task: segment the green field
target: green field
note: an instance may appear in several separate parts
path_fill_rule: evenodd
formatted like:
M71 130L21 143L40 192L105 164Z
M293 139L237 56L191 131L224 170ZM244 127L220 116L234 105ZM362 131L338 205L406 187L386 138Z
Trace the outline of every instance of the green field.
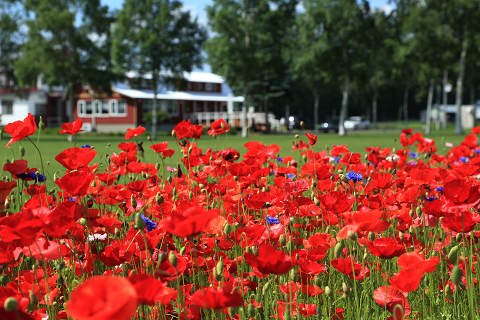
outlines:
M43 156L46 175L51 177L54 173L63 174L64 170L53 158L66 148L88 144L95 147L98 153L94 161L103 165L105 157L113 152L119 152L117 144L125 140L122 135L80 134L73 143L67 141L66 137L55 133L59 130L48 129L50 130L31 137L33 141L38 141L38 146ZM368 146L377 146L395 148L401 147L398 141L400 129L389 128L356 132L351 132L347 135L342 137L335 134L318 133L318 141L313 150L319 151L336 144L347 145L351 151L363 153ZM209 148L218 150L229 147L237 149L242 155L245 151L244 142L256 140L266 144L278 144L281 149L281 156L291 155L297 157L299 152L292 152L292 145L298 134L298 138L307 141L303 131L299 131L294 134L252 134L244 140L240 135L228 135L212 138L205 134L196 142L204 151ZM20 147L25 149L25 157L29 162L29 166L41 169L39 154L27 139L14 144L9 148L2 147L0 153L0 165L9 160L20 159ZM145 152L144 162L154 162L158 161L156 154L147 146L157 142L168 141L171 148L175 149L176 153L172 158L167 160L167 165L176 165L180 155L180 148L173 137L164 133L154 142L147 141L146 136L138 137L136 141L142 141ZM428 137L435 138L438 151L442 153L446 151L445 143L448 142L456 144L462 140L464 136L458 136L450 129L442 131L435 131ZM4 145L8 142L8 135L4 135L0 143Z

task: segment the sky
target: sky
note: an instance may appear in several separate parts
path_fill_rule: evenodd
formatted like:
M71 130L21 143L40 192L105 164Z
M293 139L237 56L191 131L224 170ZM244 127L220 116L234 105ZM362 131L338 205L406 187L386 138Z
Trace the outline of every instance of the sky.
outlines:
M185 9L190 11L193 16L197 16L200 23L206 26L207 20L205 8L213 2L212 0L183 0L183 4ZM392 7L388 2L388 0L370 0L371 7L378 8L384 10L388 12L391 11ZM120 9L124 0L102 0L102 3L108 5L111 10Z

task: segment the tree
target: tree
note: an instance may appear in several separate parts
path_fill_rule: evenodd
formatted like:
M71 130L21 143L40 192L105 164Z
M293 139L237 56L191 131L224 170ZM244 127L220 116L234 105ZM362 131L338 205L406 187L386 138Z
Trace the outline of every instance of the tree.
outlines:
M12 5L14 2L10 0L0 0L0 87L12 87L16 85L16 80L14 76L14 70L13 65L19 55L20 46L23 39L20 29L20 12Z
M339 135L345 135L344 122L347 116L349 95L352 85L366 66L366 56L369 50L361 31L364 27L366 16L365 3L361 6L354 0L307 0L303 2L306 10L304 28L312 29L306 33L313 33L311 42L303 41L304 50L303 59L298 63L306 73L319 70L320 74L313 76L306 76L311 85L315 85L322 80L321 74L325 74L325 80L341 86L342 100L339 118ZM314 67L316 63L321 63L323 72L317 67L309 72L308 66ZM314 110L318 110L318 100L316 96Z
M72 112L75 86L84 81L96 89L109 90L114 75L110 72L110 51L108 46L111 18L108 13L108 7L100 5L100 0L58 0L54 1L44 0L26 0L24 5L28 15L26 22L28 33L27 40L21 49L21 54L15 65L15 73L22 85L33 85L41 74L48 85L60 85L65 88L64 96L67 101L66 116L71 121L73 117Z
M288 50L292 27L294 25L295 11L297 0L215 0L207 10L212 36L208 41L206 47L209 62L213 70L225 77L234 92L241 93L245 99L242 110L242 137L247 136L246 119L246 106L253 102L262 104L267 115L271 100L286 94L290 86L291 76L289 65L291 58Z
M205 30L199 26L197 19L192 19L189 12L183 10L181 2L176 0L149 0L140 2L133 0L126 0L117 18L113 33L113 50L114 66L118 72L136 71L141 75L150 74L154 96L152 110L152 138L156 139L157 111L157 102L158 86L165 79L161 79L161 73L169 73L175 77L179 77L184 71L191 71L194 66L201 65L201 49L206 36Z

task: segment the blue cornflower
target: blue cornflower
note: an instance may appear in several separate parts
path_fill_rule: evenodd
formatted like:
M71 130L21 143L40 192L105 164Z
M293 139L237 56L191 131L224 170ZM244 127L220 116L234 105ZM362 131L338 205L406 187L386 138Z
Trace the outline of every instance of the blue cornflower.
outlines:
M340 161L340 156L335 156L333 160L334 162L334 163L338 164Z
M287 173L286 176L287 178L292 179L292 180L296 178L296 175L291 173Z
M92 146L87 144L83 144L82 146L81 144L81 148L92 148Z
M463 163L468 163L470 159L467 157L463 156L458 159Z
M444 190L442 186L440 186L435 189L439 192L443 192L443 190Z
M278 157L276 158L277 162L283 163L281 162L283 162L283 158L282 157Z
M410 152L409 155L410 157L416 159L414 158L418 158L418 153L414 152Z
M144 216L145 215L141 214L140 215L144 222L147 229L147 231L151 231L155 229L157 227L157 223Z
M267 216L266 218L267 224L272 225L279 224L279 219L276 217Z
M480 155L480 149L476 149L475 148L474 153L478 155L479 153Z
M346 175L347 180L355 182L360 181L364 178L363 177L361 173L356 172L352 171L349 171Z
M76 202L76 197L70 197L67 199L71 202Z
M27 175L27 177L37 182L45 182L46 180L46 176L41 174L37 172L29 172Z
M436 197L434 196L425 196L425 200L428 202L430 202L439 198Z

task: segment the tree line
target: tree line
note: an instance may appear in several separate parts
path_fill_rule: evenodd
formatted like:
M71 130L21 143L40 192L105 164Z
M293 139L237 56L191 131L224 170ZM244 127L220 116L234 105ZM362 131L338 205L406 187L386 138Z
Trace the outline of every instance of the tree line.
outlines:
M71 117L74 87L80 82L100 91L108 91L112 83L123 78L127 70L148 75L154 92L165 79L161 74L168 74L174 79L206 62L214 72L223 76L237 95L243 95L248 105L255 105L257 109L287 117L291 114L301 114L314 129L320 120L333 117L339 120L339 134L344 134L343 121L348 114L367 115L375 126L377 120L417 118L420 109L427 109L427 120L434 104L455 103L459 111L462 104L475 102L479 88L480 0L390 0L391 11L373 9L367 0L213 0L207 8L208 25L203 27L177 0L125 0L120 10L112 11L99 0L0 0L0 87L33 86L40 75L48 85L62 85L68 112ZM461 133L460 117L456 118L456 132ZM449 97L446 88L451 82L454 94ZM153 101L154 122L157 101ZM431 130L428 119L426 129Z

